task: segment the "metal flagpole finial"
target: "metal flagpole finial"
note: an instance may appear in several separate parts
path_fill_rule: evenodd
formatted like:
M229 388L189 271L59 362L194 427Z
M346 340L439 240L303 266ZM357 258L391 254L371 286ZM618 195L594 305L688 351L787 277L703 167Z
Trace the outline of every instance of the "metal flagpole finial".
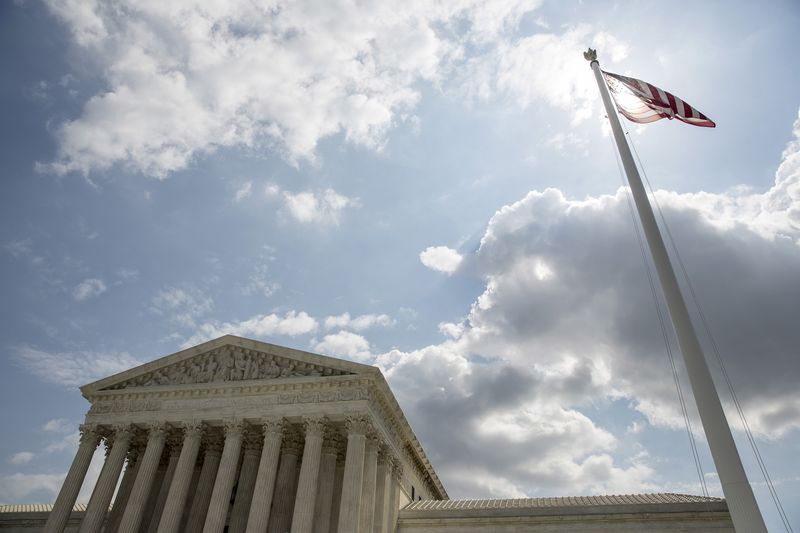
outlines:
M590 64L593 62L597 62L597 53L595 49L588 48L587 52L583 52L583 55L586 60L590 62Z

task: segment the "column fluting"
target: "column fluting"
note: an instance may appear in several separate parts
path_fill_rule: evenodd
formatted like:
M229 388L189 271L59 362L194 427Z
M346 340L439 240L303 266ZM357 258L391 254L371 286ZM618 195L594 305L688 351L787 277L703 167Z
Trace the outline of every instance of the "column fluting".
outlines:
M363 533L371 533L373 528L375 504L376 486L377 464L378 453L380 442L377 436L373 434L367 438L365 449L365 453L364 476L362 486L359 526L359 531Z
M313 533L329 533L331 521L333 496L338 452L338 439L332 427L328 426L322 447L317 496L315 505Z
M260 435L261 431L257 432L251 427L244 436L243 449L243 458L228 530L228 533L244 533L246 529L255 487L261 453L262 439Z
M105 462L91 497L79 529L79 533L99 533L102 527L128 451L132 435L130 426L118 426L114 428L113 443L107 437L106 441L110 446Z
M188 516L184 533L201 533L204 526L217 472L220 462L222 447L222 441L217 434L210 434L205 445L205 451L202 465L196 488L196 492Z
M181 451L182 440L173 435L167 438L166 447L167 448L168 460L166 471L162 482L159 488L152 514L149 518L148 533L156 533L158 529L166 504L169 491L177 469L177 465Z
M347 433L347 446L338 524L338 533L350 533L358 531L365 457L366 435L368 424L364 417L348 417L346 421Z
M164 510L160 519L157 533L174 533L178 531L190 488L190 484L194 471L203 431L203 426L196 422L183 424L184 437L173 480L170 485Z
M80 425L80 443L74 459L60 490L44 528L44 533L63 533L84 480L93 456L100 440L100 436L95 425Z
M162 451L162 456L152 482L148 497L142 513L142 519L137 533L147 533L149 526L149 520L152 516L156 506L159 492L165 478L169 457Z
M392 465L390 480L389 503L389 507L387 517L387 531L391 533L395 532L399 508L399 498L400 494L399 489L403 476L403 469L401 461L396 458Z
M244 424L242 420L230 420L225 422L225 438L224 447L209 506L204 527L202 533L220 533L224 530L233 487L236 477L239 458L244 430Z
M251 503L247 524L246 533L264 533L267 529L273 497L283 436L284 423L282 419L264 419L263 424L264 441L258 468L258 473Z
M342 445L337 456L336 470L332 503L330 529L330 533L337 533L341 503L341 498L343 483L345 465L346 443L346 439L342 439Z
M267 531L271 533L284 533L290 529L296 487L298 458L302 447L302 442L299 435L293 431L287 431L284 436L282 451L276 481L276 488L272 504L271 514Z
M139 469L118 530L119 533L138 533L156 473L160 463L166 436L166 426L162 423L156 423L148 427L149 432L147 444Z
M140 463L140 459L145 447L137 443L132 443L127 456L126 464L121 483L115 497L104 529L104 533L117 533L128 500L133 487Z
M311 533L314 519L314 514L317 494L323 437L326 422L325 418L308 418L304 420L305 432L305 442L292 519L291 533Z
M386 446L382 446L379 451L376 480L376 484L374 514L372 533L385 533L386 513L388 498L388 492L390 485L389 479L390 471L390 459L388 455L390 452Z

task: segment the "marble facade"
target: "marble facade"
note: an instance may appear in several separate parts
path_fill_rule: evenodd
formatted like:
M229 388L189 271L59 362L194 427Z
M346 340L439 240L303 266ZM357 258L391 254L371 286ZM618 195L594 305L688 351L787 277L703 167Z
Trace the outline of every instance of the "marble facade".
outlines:
M225 336L81 387L90 407L81 430L80 445L55 503L44 512L39 506L0 506L0 528L11 533L278 533L394 533L499 532L734 531L723 499L670 494L503 500L451 500L378 368L232 336ZM75 504L96 448L105 447L105 461L87 505Z
M105 461L78 528L78 533L309 533L350 532L386 533L394 531L399 508L416 498L444 499L448 496L378 368L227 335L80 388L91 405L81 429L80 446L43 530L49 533L64 532L96 447L102 444L106 451Z

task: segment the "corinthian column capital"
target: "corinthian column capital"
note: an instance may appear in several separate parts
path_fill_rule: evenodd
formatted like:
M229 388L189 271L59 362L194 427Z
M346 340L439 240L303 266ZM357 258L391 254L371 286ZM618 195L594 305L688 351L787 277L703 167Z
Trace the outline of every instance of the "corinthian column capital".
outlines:
M348 434L366 435L372 428L372 427L367 417L363 415L351 415L346 417L345 424Z
M194 437L196 436L202 438L202 437L206 430L206 425L199 421L194 420L181 423L181 429L183 430L185 438Z
M82 424L79 426L80 436L80 445L85 445L83 444L95 446L99 443L100 437L100 433L98 427L94 424Z
M304 424L305 432L306 437L313 436L317 436L322 437L325 431L327 423L328 422L326 417L309 417L304 419L303 424Z
M229 419L224 422L225 436L228 437L242 437L244 433L245 427L244 421L240 419Z
M263 432L265 437L272 435L282 436L285 429L286 424L284 418L274 417L270 417L262 419L263 428Z
M131 425L125 424L121 424L113 426L112 431L112 441L114 442L123 440L128 441L132 438L133 434L133 429Z
M154 422L147 425L148 436L148 440L162 440L166 439L167 435L168 428L164 422Z

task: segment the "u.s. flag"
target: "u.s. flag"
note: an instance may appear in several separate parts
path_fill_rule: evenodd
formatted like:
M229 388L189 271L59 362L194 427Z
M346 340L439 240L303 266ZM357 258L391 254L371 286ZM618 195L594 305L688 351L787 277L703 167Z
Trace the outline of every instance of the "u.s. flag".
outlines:
M607 85L617 105L618 111L633 122L642 123L647 123L666 118L671 119L675 118L689 124L702 127L715 127L715 123L690 105L674 95L644 81L603 71Z

